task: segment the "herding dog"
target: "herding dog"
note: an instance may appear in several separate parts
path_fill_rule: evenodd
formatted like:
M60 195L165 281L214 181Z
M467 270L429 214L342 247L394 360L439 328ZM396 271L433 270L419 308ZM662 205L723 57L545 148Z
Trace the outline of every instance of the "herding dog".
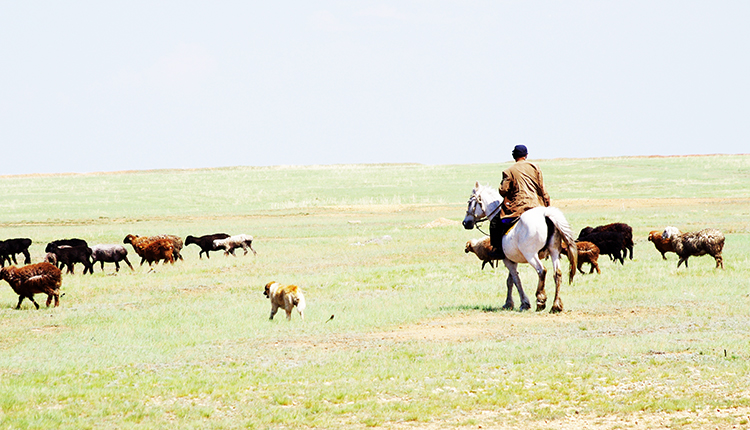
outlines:
M291 320L292 309L296 306L301 318L304 319L305 299L300 289L295 285L291 285L283 286L276 282L271 282L265 285L264 295L271 300L271 307L270 320L272 320L279 308L283 308L287 316L287 320Z

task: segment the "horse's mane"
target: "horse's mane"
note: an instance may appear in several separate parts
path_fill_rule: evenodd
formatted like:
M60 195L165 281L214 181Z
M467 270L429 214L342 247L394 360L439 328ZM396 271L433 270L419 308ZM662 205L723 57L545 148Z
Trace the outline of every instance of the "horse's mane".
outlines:
M488 217L489 218L494 217L499 210L502 203L502 199L498 191L488 185L479 185L479 188L477 190L477 194L480 195L484 204L484 210Z

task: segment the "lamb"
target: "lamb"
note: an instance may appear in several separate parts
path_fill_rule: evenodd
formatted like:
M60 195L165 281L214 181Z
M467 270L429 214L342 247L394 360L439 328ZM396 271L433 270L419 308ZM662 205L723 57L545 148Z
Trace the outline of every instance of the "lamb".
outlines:
M589 263L591 266L589 273L590 275L595 269L599 275L601 272L598 263L598 259L600 252L599 248L593 243L585 241L576 242L578 251L577 268L582 274L586 274L582 269L583 263ZM563 251L567 253L567 247L563 242Z
M670 240L665 240L662 235L662 232L658 231L651 231L648 236L648 240L654 243L654 245L661 254L663 259L666 260L665 254L668 252L675 252L674 248Z
M55 255L55 259L61 268L66 265L68 274L74 274L74 263L82 263L84 266L84 274L88 273L93 274L93 266L90 259L92 253L90 248L86 246L58 246L53 243L49 243L45 249L46 253L51 253Z
M119 272L120 267L119 262L124 261L131 269L131 271L134 270L127 257L128 251L123 245L115 244L99 244L91 247L92 255L91 254L92 265L99 261L103 272L104 270L104 263L106 262L115 264L116 268L116 272Z
M140 266L147 261L150 267L154 261L157 263L162 260L166 263L167 261L174 264L174 248L172 240L165 238L154 239L147 237L140 237L130 234L125 237L123 243L130 243L133 247L135 251L141 258Z
M723 268L723 259L721 254L723 249L725 238L723 234L717 229L709 228L695 232L681 233L676 227L668 226L662 234L662 239L670 241L679 259L677 268L684 262L687 269L688 266L688 258L691 256L701 256L707 254L713 256L716 262L716 268Z
M54 297L54 307L59 307L60 289L62 282L62 275L60 269L49 263L44 262L24 266L18 269L14 266L0 268L0 279L5 280L9 283L12 289L19 295L19 299L16 309L20 309L21 304L24 298L28 298L39 310L39 305L33 298L34 294L43 293L48 295L46 306L49 307Z
M579 241L581 235L588 234L592 232L609 231L619 232L623 235L625 247L629 252L629 259L633 260L633 250L634 244L633 240L632 227L624 223L613 223L593 228L589 227L584 228L579 236ZM623 257L628 256L624 252Z
M214 247L217 249L224 249L225 255L234 254L234 250L237 248L242 247L244 251L244 255L247 255L248 251L247 252L248 247L252 251L254 255L257 255L256 251L252 248L253 237L245 234L241 234L228 237L229 238L214 240Z
M597 232L589 231L587 235L583 230L576 241L583 241L590 242L597 246L599 249L600 254L610 255L613 260L619 260L624 266L624 255L626 254L625 250L627 249L625 238L621 232L611 231L601 231Z
M185 240L185 246L192 244L197 244L201 249L198 257L202 259L202 254L205 253L208 259L210 258L209 251L216 251L219 249L214 246L214 241L220 239L225 239L231 237L227 234L223 233L217 233L219 234L206 235L198 237L195 237L191 235L187 236Z
M482 266L482 271L488 262L492 268L495 268L494 262L498 260L494 249L491 245L489 236L479 239L472 239L466 242L465 253L473 252L482 262Z
M12 238L0 242L0 267L4 267L6 259L10 265L11 259L14 264L18 264L16 258L16 254L23 254L25 258L23 263L27 265L31 263L30 255L28 249L32 243L32 240L28 238Z

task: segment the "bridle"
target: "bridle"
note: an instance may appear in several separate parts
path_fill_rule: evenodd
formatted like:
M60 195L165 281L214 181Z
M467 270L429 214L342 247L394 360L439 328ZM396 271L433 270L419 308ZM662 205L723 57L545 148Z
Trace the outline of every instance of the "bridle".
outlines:
M486 236L491 236L485 232L480 228L480 224L490 219L491 214L487 214L487 210L484 202L481 198L481 196L478 191L474 193L470 196L468 201L467 216L471 210L471 215L474 219L474 224L475 228ZM479 204L484 214L483 218L477 219L476 214L476 205ZM498 207L494 212L500 211L500 205Z

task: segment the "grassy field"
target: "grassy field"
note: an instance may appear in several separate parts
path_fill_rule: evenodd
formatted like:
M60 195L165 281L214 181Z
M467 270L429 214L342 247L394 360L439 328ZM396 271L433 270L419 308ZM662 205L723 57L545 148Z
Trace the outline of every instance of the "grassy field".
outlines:
M565 159L539 161L553 203L564 211L574 229L623 221L634 227L635 259L622 266L601 258L602 275L580 275L562 290L563 314L502 311L506 270L485 268L473 255L464 253L464 242L482 234L460 227L474 181L496 185L506 164L440 166L377 165L203 169L66 175L0 177L0 238L31 237L33 261L41 261L47 241L75 236L94 243L121 243L125 235L239 233L253 234L258 255L200 258L194 245L183 249L184 262L115 272L112 264L90 275L65 275L60 308L35 310L30 303L15 311L17 297L4 281L0 286L0 429L59 429L422 428L750 428L750 155L662 158ZM645 237L669 224L686 231L716 226L726 234L725 270L715 270L712 257L690 258L690 268L678 268L674 253L665 262ZM267 320L270 307L261 288L270 280L301 285L309 302L305 318ZM533 292L536 276L527 265L520 271L527 290Z

